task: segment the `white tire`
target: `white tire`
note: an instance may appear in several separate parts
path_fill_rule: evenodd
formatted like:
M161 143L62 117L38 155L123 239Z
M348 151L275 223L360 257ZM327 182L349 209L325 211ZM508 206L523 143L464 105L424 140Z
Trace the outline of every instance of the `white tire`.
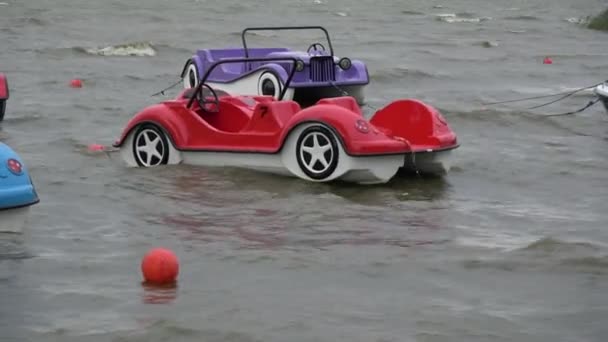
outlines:
M312 179L320 181L328 178L332 176L338 167L340 151L339 147L339 143L331 130L322 125L313 125L305 129L298 137L296 144L296 159L301 170L305 175Z
M163 131L158 128L157 126L149 124L143 124L138 127L134 134L134 138L132 142L132 149L135 160L138 166L145 167L152 167L167 164L169 159L169 145L168 140Z
M280 81L276 75L272 72L264 72L260 77L258 81L258 95L263 95L272 96L278 100L282 90L282 86Z
M195 63L191 60L188 65L184 74L183 81L184 89L188 89L193 88L198 84L199 76L198 70Z

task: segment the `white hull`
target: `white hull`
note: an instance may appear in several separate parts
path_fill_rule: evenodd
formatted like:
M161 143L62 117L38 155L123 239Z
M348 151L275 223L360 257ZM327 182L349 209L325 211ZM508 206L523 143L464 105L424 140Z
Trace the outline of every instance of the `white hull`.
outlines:
M29 214L31 206L22 207L13 209L0 210L0 234L7 233L22 233L25 228Z
M417 171L425 174L444 175L448 173L452 166L452 149L448 150L421 152L406 155L403 168L409 171Z
M608 112L608 83L604 83L602 84L597 86L594 91L598 96L602 102L607 112Z
M336 180L361 184L378 184L385 183L395 176L404 163L404 154L376 156L355 157L347 155L340 143L337 144L338 163L336 169L327 177L321 180L311 178L304 173L296 158L297 152L297 140L304 130L314 124L300 126L291 133L281 151L277 154L217 152L202 152L178 151L169 140L169 158L167 164L183 164L216 167L237 167L285 176L296 177L314 182L327 182ZM130 133L120 149L121 156L129 167L138 167L133 151L134 133Z

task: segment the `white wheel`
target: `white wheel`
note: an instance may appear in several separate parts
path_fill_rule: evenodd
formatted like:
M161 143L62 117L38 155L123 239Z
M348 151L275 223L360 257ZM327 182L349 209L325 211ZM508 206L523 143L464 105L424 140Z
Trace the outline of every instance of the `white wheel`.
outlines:
M320 125L316 125L307 128L302 132L298 138L296 145L296 158L301 171L309 177L316 180L322 180L331 176L338 166L339 154L338 144L334 135L330 130Z
M139 166L150 167L167 164L169 157L169 148L167 139L164 133L160 129L153 125L149 124L145 124L138 127L134 135L132 148L135 161Z
M278 100L282 89L281 83L277 76L272 72L264 72L260 77L258 81L258 95L262 95L271 96Z
M194 88L197 84L199 79L199 76L198 71L195 62L191 60L190 61L187 67L184 75L183 80L184 89Z

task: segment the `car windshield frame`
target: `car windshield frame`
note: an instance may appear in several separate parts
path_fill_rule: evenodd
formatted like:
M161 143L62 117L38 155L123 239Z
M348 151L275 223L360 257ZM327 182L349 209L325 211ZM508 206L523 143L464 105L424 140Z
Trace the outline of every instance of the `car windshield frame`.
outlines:
M278 31L287 30L320 30L324 32L328 45L329 50L332 57L334 56L334 52L332 44L328 32L324 27L320 26L278 26L276 27L254 27L246 28L242 31L241 35L245 57L249 57L249 53L247 43L245 37L247 32L256 31L269 31L280 30Z
M284 97L296 71L296 64L298 60L293 57L261 57L259 58L228 58L220 60L212 64L206 71L202 78L201 78L187 104L186 108L191 108L193 102L197 95L201 90L203 86L213 70L220 65L224 64L233 63L260 62L287 61L292 61L293 63L292 67L290 68L290 72L283 87L278 100L281 101Z

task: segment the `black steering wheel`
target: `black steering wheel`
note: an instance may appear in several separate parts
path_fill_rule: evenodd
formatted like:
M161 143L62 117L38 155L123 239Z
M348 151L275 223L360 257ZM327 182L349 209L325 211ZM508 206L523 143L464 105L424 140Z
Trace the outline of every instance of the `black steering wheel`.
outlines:
M312 44L308 47L307 52L308 53L310 54L311 49L314 49L314 51L326 51L325 47L320 43L317 42ZM317 46L321 48L322 49L317 49Z
M218 96L214 90L208 84L204 83L200 89L196 94L196 99L201 109L206 112L211 113L219 113L219 100ZM208 100L209 92L213 96L213 100Z

